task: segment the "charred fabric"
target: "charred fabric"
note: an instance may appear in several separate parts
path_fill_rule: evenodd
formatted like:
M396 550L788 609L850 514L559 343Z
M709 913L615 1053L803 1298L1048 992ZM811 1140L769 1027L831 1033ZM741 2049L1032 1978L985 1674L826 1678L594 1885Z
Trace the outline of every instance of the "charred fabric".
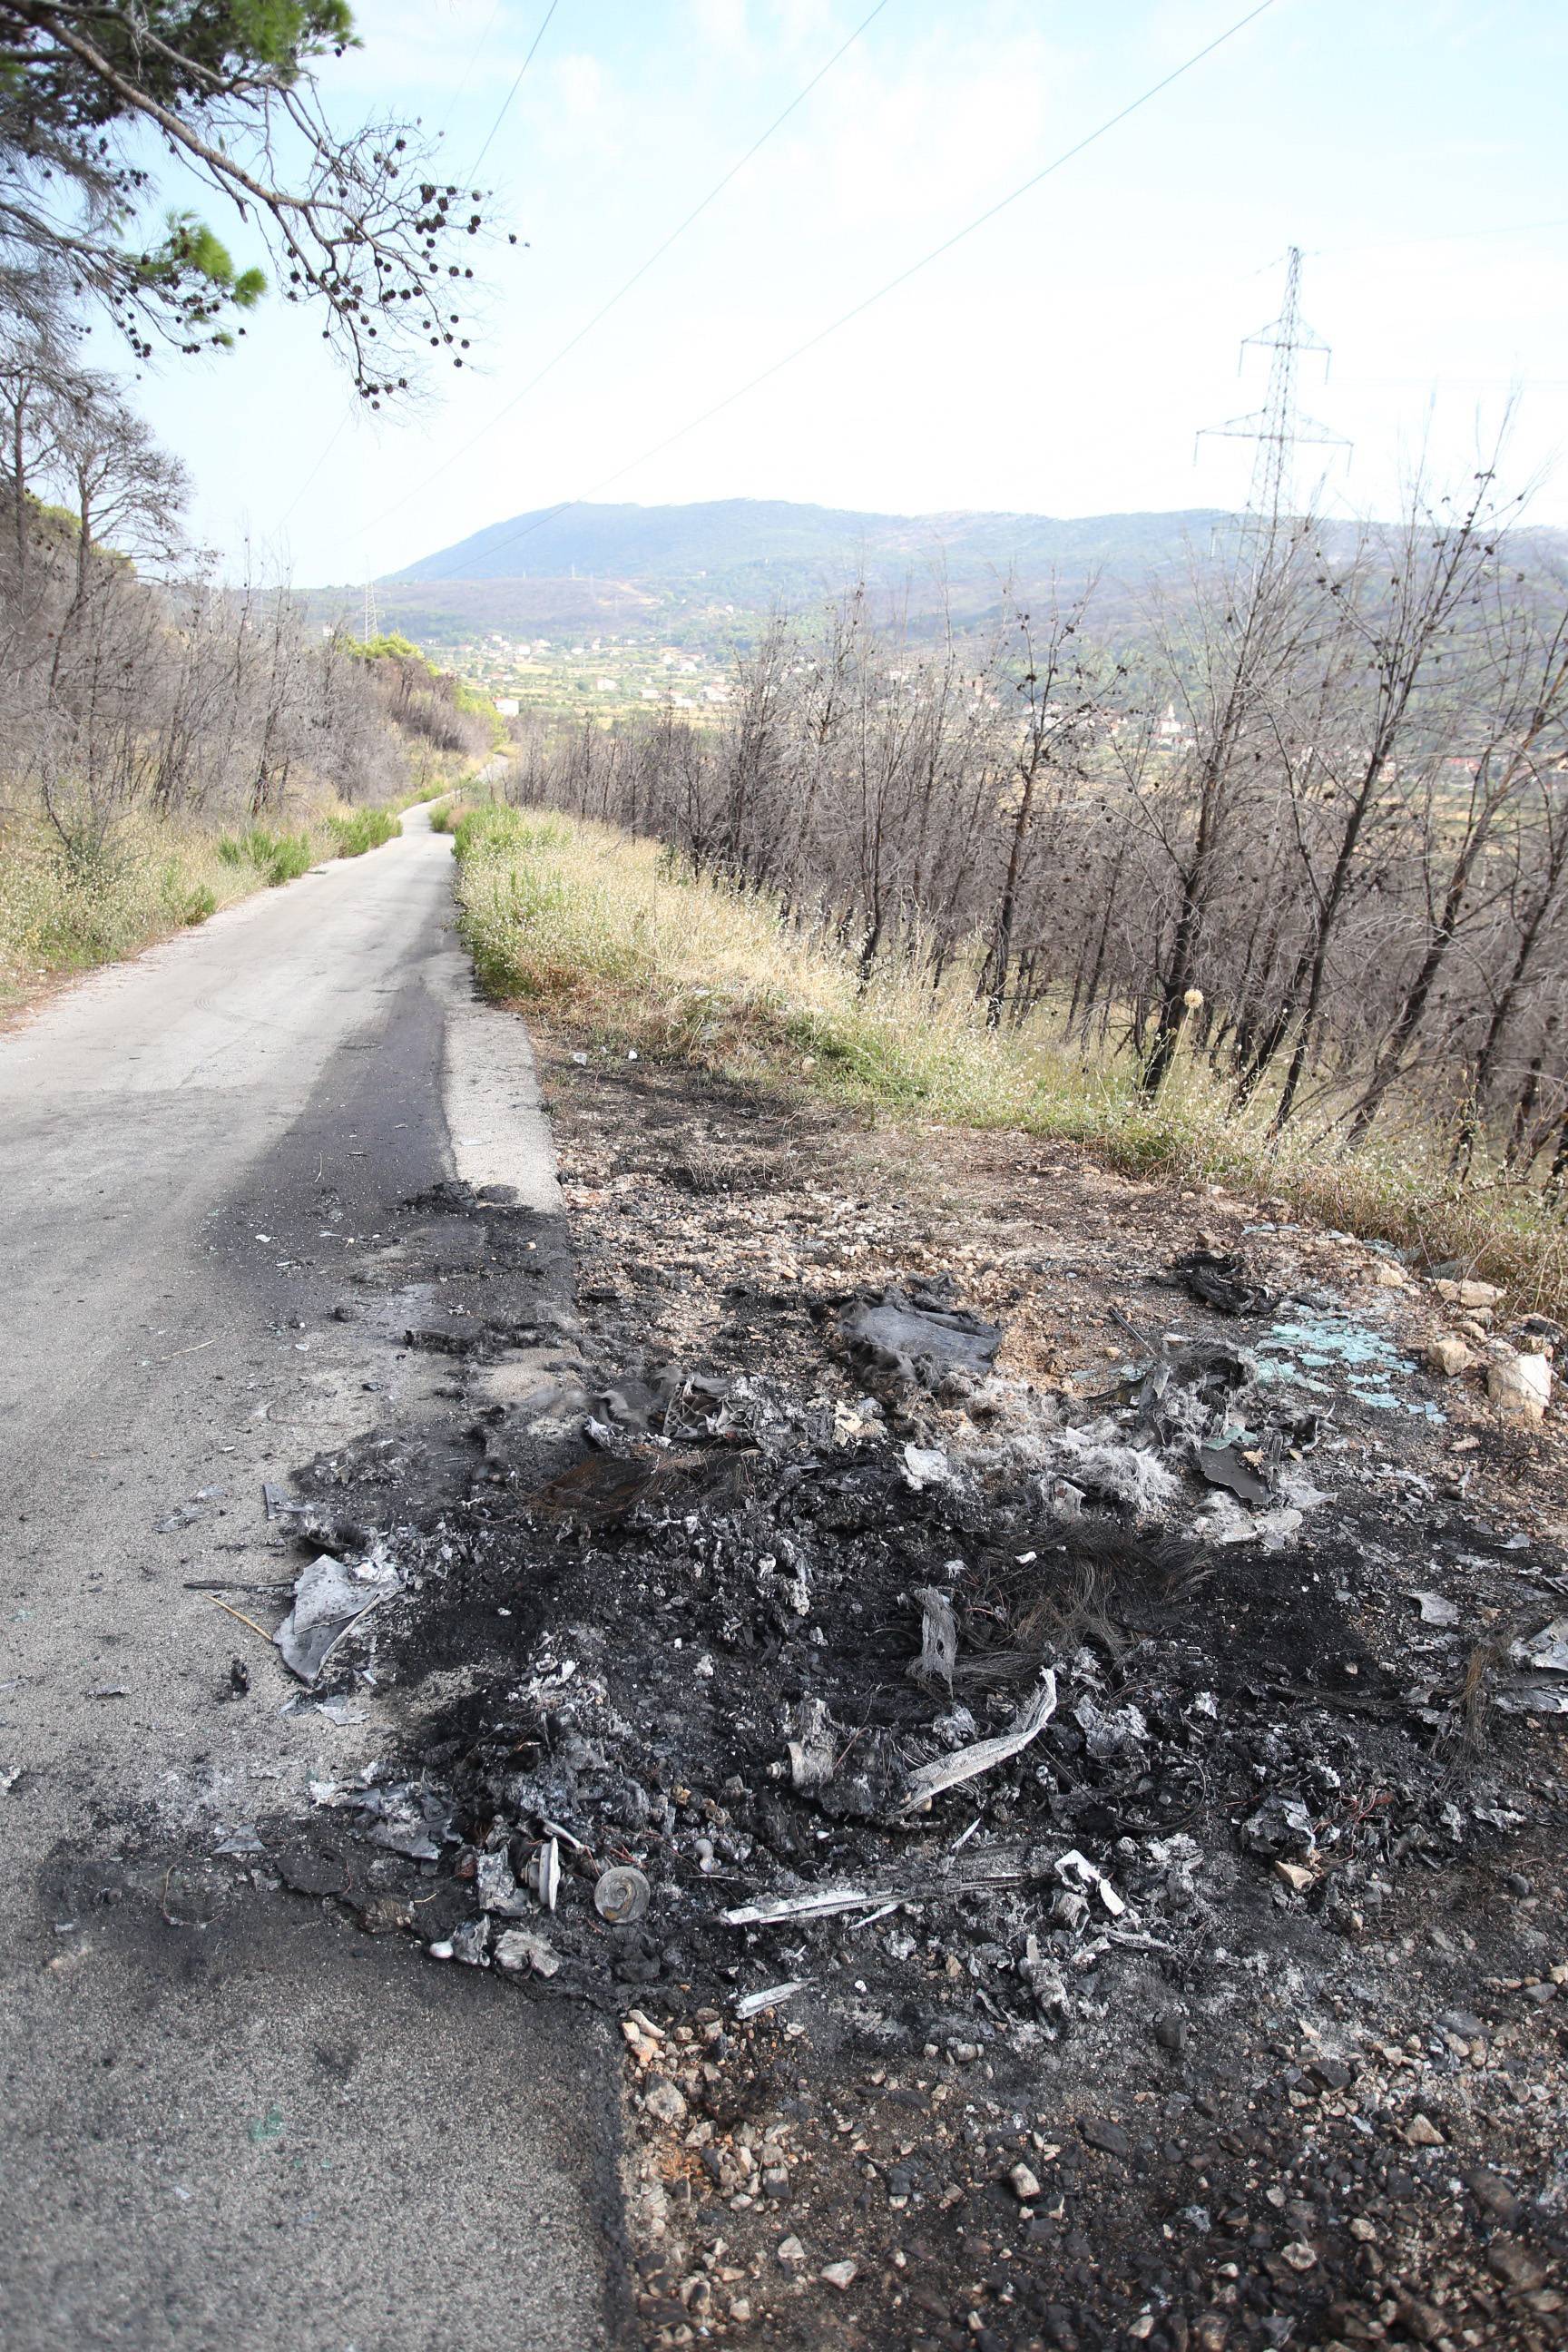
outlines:
M1540 1570L1541 1605L1510 1648L1429 1607L1435 1558L1484 1564L1507 1540L1456 1510L1426 1514L1403 1542L1386 1500L1316 1463L1333 1449L1332 1401L1247 1349L1138 1332L1101 1393L1068 1401L997 1372L999 1329L964 1310L946 1279L818 1303L837 1395L794 1393L769 1378L665 1373L598 1383L579 1365L475 1426L485 1468L434 1529L395 1531L402 1589L366 1620L379 1662L416 1681L434 1622L489 1629L480 1680L424 1723L416 1750L354 1782L317 1788L313 1832L279 1858L291 1884L351 1902L368 1926L409 1928L441 1959L504 1969L616 2006L654 1985L668 2003L721 2000L742 2017L836 1988L889 2047L952 2032L1026 2054L1103 2014L1119 1970L1178 2002L1242 1923L1287 1940L1369 1932L1404 1874L1508 1870L1544 1724L1568 1688L1562 1577ZM1183 1263L1174 1278L1223 1312L1268 1307L1239 1268ZM1363 1634L1393 1592L1413 1637L1394 1646ZM368 1868L345 1868L343 1840L375 1849ZM353 1475L342 1460L319 1468L319 1492Z

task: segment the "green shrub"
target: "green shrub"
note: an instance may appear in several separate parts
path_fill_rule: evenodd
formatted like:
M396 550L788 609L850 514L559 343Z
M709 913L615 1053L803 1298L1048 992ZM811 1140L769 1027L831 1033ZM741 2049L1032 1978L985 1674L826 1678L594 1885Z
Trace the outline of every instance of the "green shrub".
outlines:
M179 856L163 860L160 876L162 908L168 920L183 928L200 924L216 912L220 900L215 888L205 879L193 878Z
M400 835L401 826L397 816L383 805L359 809L347 815L331 815L328 820L338 856L357 856L384 845Z
M228 865L237 866L249 863L260 873L269 887L278 887L302 877L314 862L315 854L307 833L276 835L258 825L252 825L243 835L220 838L216 853Z

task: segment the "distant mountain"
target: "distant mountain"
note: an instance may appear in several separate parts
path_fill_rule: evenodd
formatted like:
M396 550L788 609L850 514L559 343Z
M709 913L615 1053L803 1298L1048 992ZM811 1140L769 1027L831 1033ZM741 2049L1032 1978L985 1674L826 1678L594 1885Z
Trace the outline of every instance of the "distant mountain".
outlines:
M497 633L510 636L619 635L710 646L748 641L772 609L816 604L863 578L882 605L896 605L918 629L949 614L960 627L981 627L1000 611L1005 595L1037 599L1053 581L1067 593L1098 574L1097 614L1101 628L1136 625L1140 595L1151 581L1205 563L1240 520L1216 509L1057 518L1022 512L956 511L904 517L785 501L734 499L683 505L584 504L519 514L425 557L377 583L381 620L433 646ZM362 590L318 591L310 604L321 620L359 616ZM1563 533L1528 532L1555 556ZM1328 525L1326 537L1349 547L1351 525Z
M736 579L757 584L770 572L820 569L840 581L864 563L879 572L918 570L944 560L950 567L996 573L1016 566L1035 572L1056 562L1088 563L1168 559L1189 539L1206 545L1212 527L1229 519L1215 510L1062 519L1012 512L951 512L903 517L781 501L731 499L678 506L588 505L522 514L488 528L390 576L395 584L590 575L640 582Z
M606 630L623 634L745 637L775 605L820 602L859 578L920 619L945 607L967 625L995 611L1007 586L1034 593L1055 574L1068 588L1099 570L1131 581L1207 554L1215 537L1235 520L1217 509L1065 519L1005 511L898 516L783 501L731 499L670 506L584 505L516 515L416 562L377 583L383 618L431 643L494 631L509 634ZM314 600L325 617L334 611L331 591ZM352 610L358 595L344 589L336 602Z

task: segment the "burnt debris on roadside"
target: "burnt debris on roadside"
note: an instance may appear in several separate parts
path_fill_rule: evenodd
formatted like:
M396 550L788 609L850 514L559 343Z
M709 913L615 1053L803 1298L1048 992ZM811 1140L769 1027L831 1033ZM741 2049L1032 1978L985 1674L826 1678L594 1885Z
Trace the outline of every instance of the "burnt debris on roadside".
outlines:
M984 1955L964 1975L1026 2047L1053 2042L1127 1951L1183 1974L1212 1930L1206 1878L1257 1864L1251 1901L1286 1906L1325 1932L1360 1932L1401 1873L1500 1851L1526 1817L1519 1758L1476 1729L1488 1712L1568 1706L1568 1656L1551 1611L1502 1648L1428 1603L1417 1654L1390 1657L1362 1629L1385 1599L1387 1549L1371 1535L1364 1493L1317 1484L1326 1415L1316 1376L1263 1378L1281 1359L1183 1338L1116 1367L1105 1387L1070 1407L992 1369L1001 1331L963 1308L950 1280L928 1277L820 1305L825 1362L867 1389L799 1397L763 1375L626 1377L578 1367L585 1407L560 1438L557 1389L473 1430L487 1474L461 1509L348 1566L320 1557L301 1573L278 1643L295 1674L313 1684L359 1617L395 1600L411 1566L423 1591L393 1657L427 1611L477 1591L514 1592L521 1654L430 1726L416 1776L384 1763L373 1784L321 1788L321 1808L388 1853L442 1868L426 1940L481 1964L509 1921L549 1911L563 1972L606 1987L692 1980L733 2001L808 1954L829 1977L847 1961L900 2008L910 1951L934 1930ZM647 1894L631 1916L593 1900L602 1873L637 1873ZM538 1423L558 1459L537 1475ZM527 1891L548 1853L549 1901ZM1409 1650L1407 1612L1396 1606L1390 1629Z
M368 1447L323 1458L278 1507L356 1582L396 1578L361 1624L340 1628L302 1706L401 1692L400 1733L364 1769L317 1783L308 1819L259 1823L263 1869L445 1961L614 2010L633 2069L641 2320L658 2345L761 2328L767 2342L1050 2345L1417 2341L1491 2344L1552 2342L1562 2210L1524 2191L1522 2140L1546 2121L1514 2069L1568 1991L1568 1944L1551 1933L1563 1852L1558 1716L1568 1708L1562 1554L1480 1506L1447 1423L1457 1385L1384 1309L1426 1303L1473 1354L1468 1395L1500 1359L1552 1345L1456 1278L1451 1299L1389 1259L1352 1289L1282 1276L1264 1226L1258 1268L1244 1247L1168 1246L1095 1356L1046 1381L1010 1367L1007 1316L930 1257L847 1284L820 1256L784 1291L714 1266L715 1344L660 1345L658 1302L585 1265L576 1318L538 1308L522 1330L534 1354L504 1379L513 1326L425 1323L409 1339L457 1360L447 1479L429 1511ZM1431 2261L1449 2208L1471 2220L1442 2302L1386 2268L1402 2229ZM495 1227L510 1213L452 1192L436 1213ZM674 1174L667 1185L695 1219L721 1194ZM1422 1946L1418 2010L1401 1958ZM1486 2102L1519 2094L1505 2131Z

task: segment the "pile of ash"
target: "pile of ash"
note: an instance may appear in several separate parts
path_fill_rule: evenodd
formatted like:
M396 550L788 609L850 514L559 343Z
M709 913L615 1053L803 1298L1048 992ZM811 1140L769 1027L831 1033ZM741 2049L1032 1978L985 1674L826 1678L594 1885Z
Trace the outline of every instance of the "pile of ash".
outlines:
M1327 1423L1319 1399L1246 1348L1145 1340L1101 1393L1068 1404L994 1372L998 1335L936 1280L825 1306L825 1353L840 1393L796 1394L764 1376L593 1382L478 1426L481 1463L469 1494L434 1528L396 1537L407 1591L377 1615L381 1649L406 1683L485 1630L461 1693L423 1717L406 1752L363 1780L319 1787L315 1822L290 1836L279 1865L292 1884L344 1895L374 1925L407 1927L439 1958L511 1969L611 2003L656 1987L667 2000L759 2011L847 1985L862 2027L890 2047L1004 2036L1021 2053L1057 2042L1128 1984L1158 2006L1264 1921L1282 1952L1373 1932L1404 1883L1436 1887L1458 1865L1506 1873L1511 1841L1533 1812L1539 1720L1563 1689L1545 1606L1505 1644L1479 1598L1435 1629L1427 1612L1434 1559L1481 1539L1452 1512L1403 1536L1378 1494L1312 1465ZM368 1868L340 1868L348 1843L374 1849ZM554 1444L542 1477L531 1427Z
M362 1731L375 1760L316 1784L309 1814L259 1822L222 1848L235 1868L348 1908L366 1929L410 1936L460 1984L471 1968L613 2012L626 2050L625 2168L637 2342L664 2352L710 2340L939 2352L1244 2352L1300 2342L1549 2352L1564 2295L1562 1714L1568 1710L1568 1578L1542 1538L1489 1521L1470 1496L1478 1437L1451 1438L1454 1390L1426 1376L1376 1311L1213 1252L1184 1253L1172 1269L1198 1331L1146 1330L1110 1302L1127 1357L1046 1389L1007 1373L1004 1336L941 1277L889 1273L859 1293L802 1292L783 1315L748 1287L728 1291L721 1351L638 1357L636 1338L533 1315L534 1360L517 1360L504 1298L465 1355L445 1422L324 1456L273 1509L316 1552L284 1626L311 1619L300 1704Z

